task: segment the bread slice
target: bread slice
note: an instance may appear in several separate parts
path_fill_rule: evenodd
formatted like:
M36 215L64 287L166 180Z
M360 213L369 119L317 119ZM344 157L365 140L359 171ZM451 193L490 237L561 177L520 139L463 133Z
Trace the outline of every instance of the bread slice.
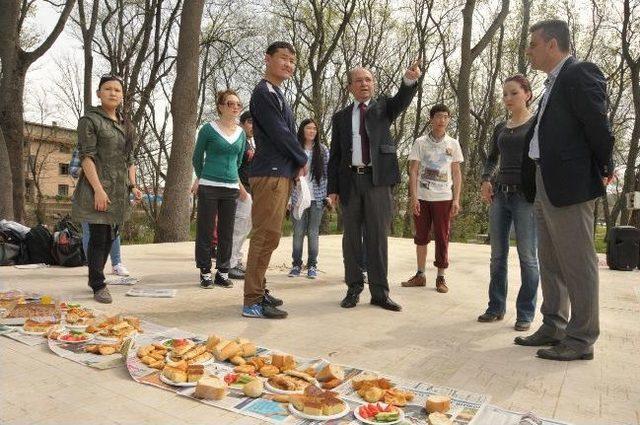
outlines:
M286 370L283 372L287 375L295 377L300 378L310 383L314 383L315 382L315 378L307 373L295 370Z
M240 346L234 341L225 340L218 343L215 347L213 353L215 357L218 361L224 361L239 354L242 350Z
M241 354L239 354L243 357L248 357L256 355L257 351L257 348L255 344L248 342L240 344L241 350Z
M185 360L189 360L199 356L200 355L206 351L206 346L204 345L200 345L193 348L181 356Z
M210 335L212 336L209 336L206 343L206 347L207 351L213 352L213 349L214 351L216 345L221 341L221 338L215 335Z
M320 401L312 400L308 400L310 399L306 400L305 399L303 413L308 415L319 416L323 414L323 406L321 402Z
M370 374L366 373L363 373L358 375L351 380L353 389L358 390L362 387L363 383L365 383L368 381L377 381L378 377L375 375Z
M338 380L343 381L345 376L344 371L341 367L335 365L329 364L319 371L315 378L320 382L324 382L334 380Z
M444 395L431 395L427 397L426 404L425 408L426 408L427 413L432 413L436 412L445 413L450 410L451 406L451 397Z
M186 353L194 347L195 343L189 340L185 340L186 342L177 346L174 345L173 350L172 348L173 353L177 356L181 356Z
M344 410L344 402L336 398L325 398L322 403L323 407L323 415L328 416L334 415L340 413Z
M187 382L188 377L186 372L182 370L169 366L165 366L163 370L162 369L162 374L167 378L173 382L178 383L182 383Z
M225 397L227 389L226 383L222 380L216 377L205 376L200 379L197 384L194 393L194 397L202 399L215 400L220 400Z

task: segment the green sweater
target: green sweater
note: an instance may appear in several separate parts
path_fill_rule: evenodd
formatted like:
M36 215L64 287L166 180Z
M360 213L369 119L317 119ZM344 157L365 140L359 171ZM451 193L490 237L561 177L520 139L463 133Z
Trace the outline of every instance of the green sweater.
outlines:
M216 131L210 123L203 125L199 131L196 144L193 155L192 160L196 176L208 180L225 183L235 183L239 181L238 170L242 162L246 140L246 136L243 130L233 143L229 143L221 134Z

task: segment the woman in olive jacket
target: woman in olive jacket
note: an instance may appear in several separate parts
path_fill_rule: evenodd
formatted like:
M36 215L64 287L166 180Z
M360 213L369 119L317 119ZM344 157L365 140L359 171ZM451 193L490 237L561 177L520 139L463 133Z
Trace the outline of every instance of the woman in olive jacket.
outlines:
M78 146L82 167L82 173L74 193L72 213L74 220L89 223L90 235L87 256L89 275L88 283L94 293L94 300L103 303L111 303L112 299L105 283L104 268L113 242L120 226L130 216L130 192L138 201L142 195L135 183L136 168L133 157L134 147L133 132L118 111L123 99L123 84L121 78L113 75L105 75L101 79L96 93L102 105L90 109L78 122Z

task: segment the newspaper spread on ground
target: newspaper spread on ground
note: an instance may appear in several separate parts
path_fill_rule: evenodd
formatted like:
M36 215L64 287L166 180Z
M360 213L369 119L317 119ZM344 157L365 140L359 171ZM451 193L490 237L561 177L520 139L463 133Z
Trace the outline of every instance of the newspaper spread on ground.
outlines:
M14 268L28 270L44 268L46 268L50 266L44 263L33 263L31 264L26 264L14 265Z
M267 423L305 425L319 422L316 420L306 419L293 412L287 403L282 403L274 400L275 394L267 390L260 398L246 397L241 390L231 386L227 395L221 400L201 400L194 397L194 387L181 387L169 385L160 379L161 371L145 365L137 356L137 352L140 347L153 343L163 343L169 338L190 338L196 343L206 343L206 337L192 335L178 329L172 329L162 334L147 334L137 336L134 344L128 352L126 363L132 378L138 382L167 390L203 403L259 419ZM366 403L352 388L351 379L364 373L389 379L397 389L413 393L415 398L402 408L405 415L404 424L429 425L425 405L427 397L432 394L446 394L451 396L452 406L447 415L455 425L466 425L474 423L474 419L489 398L479 394L466 393L453 389L404 380L349 366L339 365L345 372L345 381L333 390L349 406L343 417L330 420L330 424L362 424L354 415L353 411ZM204 365L207 374L216 376L222 379L233 371L234 365L228 362L211 361ZM319 358L304 358L296 357L296 370L305 370L309 368L319 371L329 364L327 360ZM257 346L257 356L268 356L279 351ZM265 382L267 378L259 378Z
M177 289L160 289L145 287L131 288L126 294L128 296L141 297L164 298L171 298L175 297L177 293Z
M136 284L141 279L139 279L135 277L110 277L105 280L105 284L112 285L123 285L127 286Z
M569 423L552 419L548 419L540 417L532 413L525 413L506 410L493 405L486 405L482 411L478 416L477 420L477 424L503 425L570 425Z
M43 335L36 335L30 334L23 332L21 326L6 326L7 330L0 331L0 335L3 335L9 338L29 346L37 346L46 343L46 340Z

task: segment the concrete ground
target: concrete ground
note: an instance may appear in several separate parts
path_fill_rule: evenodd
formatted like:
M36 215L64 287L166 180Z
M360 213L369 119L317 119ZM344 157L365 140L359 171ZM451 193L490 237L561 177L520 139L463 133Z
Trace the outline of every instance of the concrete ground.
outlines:
M274 293L285 300L289 319L278 321L241 318L242 283L238 281L233 289L200 290L193 258L193 243L123 246L123 259L134 275L142 279L138 286L179 289L174 299L131 298L123 296L129 287L111 287L115 303L105 306L95 304L86 285L86 269L53 268L23 271L10 267L0 268L1 288L20 288L75 300L111 313L126 312L166 326L182 328L197 333L247 337L263 345L303 356L321 357L394 375L489 395L492 403L508 409L527 411L580 424L640 424L640 272L613 272L601 266L600 310L602 331L593 360L564 363L536 359L535 349L515 346L512 339L521 333L513 331L515 298L519 284L519 266L514 248L509 263L510 290L507 314L502 322L481 324L475 318L485 310L487 299L489 246L453 244L450 249L451 265L447 275L451 291L445 295L434 292L435 270L429 266L427 288L400 288L399 283L415 271L414 247L410 239L389 240L391 296L404 307L401 313L388 312L369 305L366 293L356 309L346 310L337 305L345 293L340 236L321 237L320 277L316 280L287 278L292 239L284 237L273 257L267 277ZM176 424L199 424L204 423L247 424L259 421L187 400L155 388L135 383L124 368L98 371L58 357L43 347L32 348L0 337L0 423L7 424ZM541 323L538 314L533 329Z

